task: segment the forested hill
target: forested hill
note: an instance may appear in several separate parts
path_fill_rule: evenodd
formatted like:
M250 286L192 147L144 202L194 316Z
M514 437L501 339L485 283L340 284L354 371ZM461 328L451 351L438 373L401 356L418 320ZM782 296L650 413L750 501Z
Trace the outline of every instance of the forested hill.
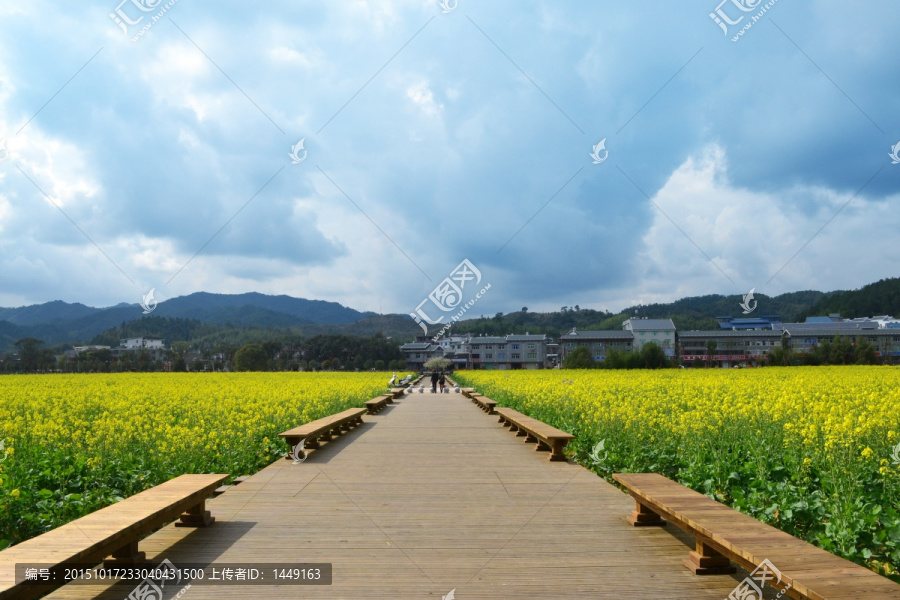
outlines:
M814 315L827 315L833 313L839 313L845 318L869 317L879 315L891 315L895 317L900 317L900 278L888 278L865 286L858 290L834 292L823 298L801 314L803 318Z
M670 303L632 306L618 314L575 307L562 307L560 311L547 313L530 313L527 309L507 314L498 313L492 317L465 321L452 326L455 333L468 332L485 335L505 335L511 333L545 334L555 338L575 327L584 330L603 330L620 329L626 319L633 316L653 318L671 318L679 330L708 330L717 328L716 316L744 317L740 304L743 299L741 295L709 295L686 298ZM762 294L754 294L757 305L754 315L778 315L785 321L796 320L816 303L830 295L816 291L801 291L788 293L773 297Z

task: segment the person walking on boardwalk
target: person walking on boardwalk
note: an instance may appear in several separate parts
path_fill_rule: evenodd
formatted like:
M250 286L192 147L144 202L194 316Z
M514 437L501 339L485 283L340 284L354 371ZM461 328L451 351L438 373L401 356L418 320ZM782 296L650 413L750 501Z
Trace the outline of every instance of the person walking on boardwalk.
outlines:
M440 377L437 371L433 371L431 377L432 389L432 393L436 393L437 391L437 385L440 378Z
M444 391L446 380L444 373L441 370L439 378L440 390L442 394Z

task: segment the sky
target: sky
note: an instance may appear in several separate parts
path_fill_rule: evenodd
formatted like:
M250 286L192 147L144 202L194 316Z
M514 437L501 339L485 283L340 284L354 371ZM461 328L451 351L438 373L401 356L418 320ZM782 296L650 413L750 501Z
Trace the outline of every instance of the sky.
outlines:
M157 301L197 292L289 294L384 313L413 313L466 259L478 272L447 304L468 300L470 315L574 306L606 310L714 293L775 295L789 291L850 289L900 274L900 163L900 91L896 28L900 4L890 0L854 4L832 0L688 0L684 2L399 0L326 2L296 1L105 0L69 4L38 1L0 4L0 307L59 300L99 306L139 302L151 288Z

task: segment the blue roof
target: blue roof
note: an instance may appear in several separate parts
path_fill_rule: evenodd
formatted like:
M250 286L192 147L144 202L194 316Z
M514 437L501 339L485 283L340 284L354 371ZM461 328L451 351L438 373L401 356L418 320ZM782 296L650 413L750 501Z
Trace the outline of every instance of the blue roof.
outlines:
M805 322L810 323L831 323L834 321L830 317L824 316L811 316L807 317Z

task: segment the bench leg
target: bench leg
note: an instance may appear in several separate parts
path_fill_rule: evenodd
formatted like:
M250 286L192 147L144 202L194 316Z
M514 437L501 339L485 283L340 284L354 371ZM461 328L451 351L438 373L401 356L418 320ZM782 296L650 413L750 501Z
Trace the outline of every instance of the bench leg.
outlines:
M534 450L540 452L545 451L549 451L551 450L550 446L543 441L539 439L538 438L537 444Z
M636 500L636 508L627 518L628 522L635 526L665 526L666 522L655 512L645 505Z
M536 437L532 434L528 432L524 440L525 443L535 443L538 441Z
M295 446L301 441L301 438L295 437L286 437L285 440L292 452ZM294 460L289 454L285 456L285 460Z
M146 563L146 553L138 550L138 541L129 542L129 543L117 550L109 557L104 560L103 564L105 568L126 567L132 567L142 565Z
M736 568L731 565L730 559L724 556L706 544L703 540L697 539L696 544L696 551L691 551L688 559L683 559L683 564L697 575L726 574L731 574L736 572Z
M374 406L367 406L367 414L372 415L374 415L376 411Z
M551 453L549 457L548 457L550 461L565 461L568 459L563 452L564 444L560 443L554 441L551 446Z
M304 446L305 449L318 449L320 446L316 438L307 437L306 442Z
M210 525L215 521L215 517L211 516L209 511L205 509L205 499L196 505L190 508L182 514L179 521L175 523L175 527L206 527Z

